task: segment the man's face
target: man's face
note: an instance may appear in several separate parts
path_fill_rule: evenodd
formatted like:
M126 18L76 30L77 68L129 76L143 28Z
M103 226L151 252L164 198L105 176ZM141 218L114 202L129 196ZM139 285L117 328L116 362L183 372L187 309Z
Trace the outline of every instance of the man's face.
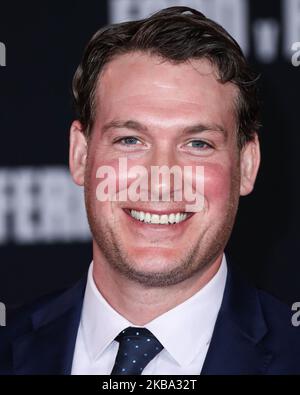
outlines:
M237 147L237 125L234 104L238 91L232 83L221 84L217 79L216 71L207 60L199 60L175 65L156 57L136 52L119 56L107 64L97 86L95 120L88 145L87 156L77 165L73 166L73 177L78 184L84 183L87 210L95 247L94 254L103 262L129 278L149 286L163 286L178 283L198 273L219 258L230 235L236 212L240 193L245 194L251 191L259 163L253 164L253 154L257 156L258 145L256 141L240 152ZM170 224L154 224L131 217L131 210L150 214L167 215L186 212L186 202L175 202L171 191L171 201L99 201L96 197L97 187L100 181L96 176L98 168L105 165L114 168L118 179L125 175L119 172L119 158L126 159L128 169L139 164L150 172L151 166L191 166L193 170L198 166L204 167L203 191L204 205L202 210L182 216L182 222ZM84 150L77 147L84 141L71 135L71 146L81 154ZM84 166L84 176L78 178L74 169Z

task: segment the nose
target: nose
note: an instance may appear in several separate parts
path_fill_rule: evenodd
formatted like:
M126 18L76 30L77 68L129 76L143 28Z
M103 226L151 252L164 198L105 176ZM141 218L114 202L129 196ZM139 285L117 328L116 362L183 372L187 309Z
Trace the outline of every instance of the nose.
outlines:
M175 151L173 147L169 142L164 142L166 143L155 147L154 148L150 156L146 165L148 174L148 189L150 193L152 201L167 201L174 200L176 194L176 200L182 200L182 169L177 160Z

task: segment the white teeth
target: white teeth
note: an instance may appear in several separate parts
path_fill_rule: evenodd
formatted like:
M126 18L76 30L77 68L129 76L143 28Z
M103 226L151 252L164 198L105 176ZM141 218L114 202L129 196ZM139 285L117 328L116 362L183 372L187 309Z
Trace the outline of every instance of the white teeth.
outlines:
M133 217L134 218L138 219L137 216L137 211L133 210L132 209L131 214Z
M144 220L146 223L150 223L151 219L151 215L148 213L146 213L145 216Z
M170 224L179 223L183 221L187 218L187 213L172 213L168 215L166 214L161 215L155 214L146 213L142 211L130 210L130 213L132 217L142 222L154 224Z
M168 224L168 215L161 215L160 218L160 224Z
M171 224L175 223L175 217L176 219L175 214L174 215L173 213L169 215L169 221Z
M151 215L151 221L149 221L153 224L159 224L160 222L160 216L156 214L152 214L154 215Z
M143 221L145 217L145 213L144 212L140 212L140 215L139 220L142 221Z

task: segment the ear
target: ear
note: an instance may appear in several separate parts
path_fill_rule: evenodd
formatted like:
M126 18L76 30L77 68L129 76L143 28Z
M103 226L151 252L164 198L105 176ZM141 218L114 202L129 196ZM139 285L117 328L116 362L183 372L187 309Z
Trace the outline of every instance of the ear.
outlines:
M242 149L240 155L240 169L241 173L240 190L240 195L244 196L252 192L256 178L260 163L260 150L259 141L256 133L253 141L248 141Z
M69 165L71 174L74 181L77 185L84 186L84 178L86 162L87 154L87 142L83 130L81 123L78 121L74 121L71 126L70 131L70 138L69 161Z

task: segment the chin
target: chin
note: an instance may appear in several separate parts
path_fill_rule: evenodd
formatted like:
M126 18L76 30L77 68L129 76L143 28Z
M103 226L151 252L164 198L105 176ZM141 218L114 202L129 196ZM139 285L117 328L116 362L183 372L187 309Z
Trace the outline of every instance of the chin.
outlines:
M169 248L151 247L151 248L148 247L144 248L140 248L136 250L132 254L128 254L135 270L149 272L157 272L168 271L174 269L175 263L179 261L181 257L173 253Z

